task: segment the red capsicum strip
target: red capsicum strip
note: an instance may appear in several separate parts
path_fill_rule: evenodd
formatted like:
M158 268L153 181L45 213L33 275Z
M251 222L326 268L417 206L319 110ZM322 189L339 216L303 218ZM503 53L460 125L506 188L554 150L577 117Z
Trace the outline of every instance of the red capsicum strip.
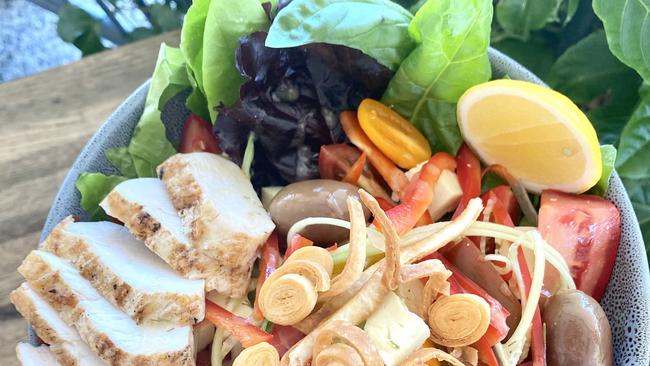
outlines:
M457 162L458 166L456 171L460 186L463 193L460 202L453 215L454 218L458 216L465 208L470 199L480 196L481 190L481 172L480 163L478 159L465 143L463 144L460 149L457 155Z
M412 179L406 188L403 198L400 204L386 211L387 215L395 225L396 232L401 235L413 228L420 220L427 220L421 218L426 212L433 198L434 188L443 169L454 170L456 166L456 161L452 156L444 152L440 152L431 157L429 161L423 165L421 169Z
M540 308L538 303L532 321L532 354L533 366L546 366L545 355L545 343ZM493 211L495 222L506 226L515 227L508 213L505 205L494 195L490 198L494 200ZM522 247L518 247L517 258L525 288L523 290L527 295L530 291L532 280L526 259Z
M217 326L222 327L231 334L246 348L262 342L272 343L273 335L265 332L244 318L240 317L220 306L208 300L206 301L205 318Z
M408 184L408 180L404 172L396 166L394 162L387 157L375 146L362 129L360 125L355 112L351 111L343 111L340 116L341 124L347 136L354 145L367 154L367 157L372 165L374 166L392 190L400 196L403 194L405 189Z
M313 241L310 240L304 237L299 234L295 234L291 239L291 240L287 247L284 258L285 261L292 253L301 248L304 247L313 245Z
M343 181L353 185L357 185L360 178L363 172L366 163L367 157L366 153L362 151L362 153L357 160L352 166L349 172L344 176Z
M261 259L259 263L259 278L256 287L256 291L253 314L253 318L256 320L263 320L263 315L259 307L259 293L264 282L279 266L280 257L277 232L273 231L263 246L262 251Z

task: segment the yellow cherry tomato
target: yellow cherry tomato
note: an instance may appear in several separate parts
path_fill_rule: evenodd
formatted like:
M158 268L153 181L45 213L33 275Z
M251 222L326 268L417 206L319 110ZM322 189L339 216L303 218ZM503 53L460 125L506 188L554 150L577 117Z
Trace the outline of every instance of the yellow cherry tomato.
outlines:
M432 153L428 141L411 123L402 117L396 112L378 101L370 99L364 99L360 105L357 112L359 121L362 129L373 143L390 159L397 165L404 169L409 169L430 158Z

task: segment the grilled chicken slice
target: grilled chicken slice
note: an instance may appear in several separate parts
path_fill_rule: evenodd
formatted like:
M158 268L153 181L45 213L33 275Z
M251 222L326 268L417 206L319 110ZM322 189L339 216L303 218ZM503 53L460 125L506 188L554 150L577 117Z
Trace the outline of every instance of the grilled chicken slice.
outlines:
M112 365L194 365L193 354L193 338L191 326L172 327L169 323L138 326L131 318L109 302L74 268L65 261L48 252L36 250L29 254L18 269L28 282L29 286L54 308L68 325L76 328L82 338L103 360Z
M37 348L27 344L19 344L16 351L23 365L54 365L56 362L36 362L40 360L45 360L45 357L55 358L58 364L65 366L99 366L105 364L88 346L81 338L77 330L65 323L51 306L34 292L27 284L24 283L10 294L10 299L18 311L32 326L39 338L40 338L51 347L42 346Z
M66 260L74 267L108 300L134 319L139 324L169 322L175 325L187 325L203 319L205 306L203 281L186 279L176 273L163 261L133 237L125 227L109 222L75 222L69 217L59 223L40 247Z
M16 353L19 361L22 366L60 366L60 364L55 357L48 346L42 345L36 347L27 343L19 342L16 348Z
M156 178L139 178L125 181L115 187L100 204L107 214L122 221L135 237L145 242L149 249L159 256L177 272L185 277L195 279L210 279L219 267L219 262L203 253L197 248L191 245L183 230L183 224L167 193L162 181Z
M175 154L158 167L158 173L166 188L173 205L179 212L186 234L193 245L207 255L218 261L217 273L206 282L206 290L214 290L232 297L240 297L244 295L250 276L252 264L262 243L267 239L275 226L257 196L249 180L238 166L225 158L215 154L198 152L187 154Z

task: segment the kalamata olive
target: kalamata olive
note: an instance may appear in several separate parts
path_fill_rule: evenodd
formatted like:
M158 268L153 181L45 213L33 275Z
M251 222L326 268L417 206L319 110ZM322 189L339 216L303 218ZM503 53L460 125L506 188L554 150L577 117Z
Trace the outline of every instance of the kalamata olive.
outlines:
M565 290L551 297L543 309L543 320L546 325L547 355L547 366L589 366L593 365L608 366L613 364L613 349L610 325L602 308L592 297L578 290Z
M269 209L272 219L277 226L279 234L284 238L293 224L302 219L309 217L325 217L349 220L349 214L346 201L349 196L353 196L358 199L358 187L340 181L321 179L294 182L280 190L271 202ZM349 233L347 229L335 227L330 225L313 225L304 229L300 234L316 243L324 245L330 245L335 242L339 243L348 239ZM365 211L367 220L369 216L369 212Z

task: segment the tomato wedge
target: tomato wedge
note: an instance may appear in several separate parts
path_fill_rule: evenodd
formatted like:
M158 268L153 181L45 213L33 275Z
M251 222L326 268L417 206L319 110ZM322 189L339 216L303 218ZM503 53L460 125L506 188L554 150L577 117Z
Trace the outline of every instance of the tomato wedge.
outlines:
M259 268L259 278L256 286L256 290L253 314L253 318L256 320L263 320L263 315L259 307L258 299L261 288L266 279L279 267L280 256L278 242L278 236L276 231L273 231L263 246Z
M460 202L453 215L454 218L458 216L466 207L470 199L480 196L481 190L481 169L479 160L466 144L463 144L460 148L457 157L457 169L456 171L460 186L463 192Z
M181 135L181 140L179 148L179 152L183 153L198 152L208 152L218 154L222 152L216 137L212 132L212 125L198 116L193 114L190 114L184 123Z
M588 294L598 301L602 298L614 266L620 238L621 223L619 211L610 201L594 195L574 195L551 190L542 192L538 229L545 240L552 246L561 253L567 263L578 289ZM555 270L547 266L545 285L552 291L556 290L559 283L559 276Z
M311 246L315 243L312 241L304 237L299 234L295 234L291 239L290 243L288 245L285 254L284 259L286 262L286 259L290 257L291 254L302 247Z
M206 302L205 317L214 324L223 328L230 333L246 348L262 342L267 342L272 343L273 339L273 335L265 332L244 318L240 317L218 305L208 300Z

